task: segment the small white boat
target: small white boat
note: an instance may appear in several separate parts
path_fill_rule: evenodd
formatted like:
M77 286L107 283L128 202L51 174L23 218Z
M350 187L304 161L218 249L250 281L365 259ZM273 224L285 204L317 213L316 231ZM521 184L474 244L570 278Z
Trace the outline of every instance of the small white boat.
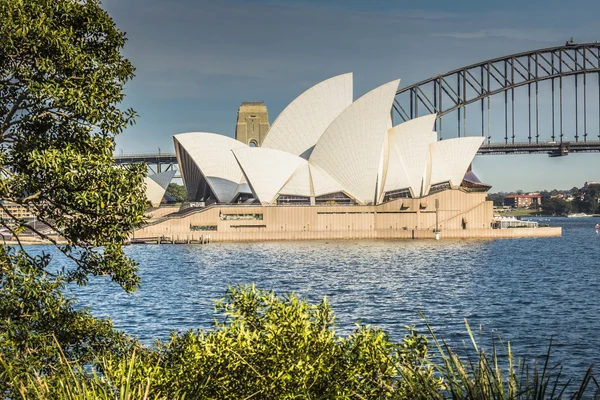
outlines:
M593 215L591 215L584 213L573 213L575 214L570 214L566 216L569 218L582 218L593 217Z

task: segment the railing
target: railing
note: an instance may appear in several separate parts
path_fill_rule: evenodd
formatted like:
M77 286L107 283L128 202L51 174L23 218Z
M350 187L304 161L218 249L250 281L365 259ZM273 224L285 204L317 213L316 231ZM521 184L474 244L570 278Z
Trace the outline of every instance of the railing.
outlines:
M120 164L134 163L138 162L161 163L168 164L177 162L176 154L172 153L139 153L135 154L123 154L114 156L116 162Z

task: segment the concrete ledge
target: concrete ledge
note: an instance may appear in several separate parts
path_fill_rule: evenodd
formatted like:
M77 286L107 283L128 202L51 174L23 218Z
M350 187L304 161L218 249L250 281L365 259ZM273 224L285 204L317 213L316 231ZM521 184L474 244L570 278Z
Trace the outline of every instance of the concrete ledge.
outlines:
M488 238L515 238L538 237L553 237L562 235L562 227L540 227L538 228L519 228L497 229L483 229L461 230L448 230L440 232L440 238L463 238L467 239ZM434 233L429 231L426 232L418 231L419 236L414 238L424 238L434 239L435 237Z
M24 246L35 245L54 245L50 240L46 240L39 238L31 238L20 238L20 243L20 244ZM19 242L13 238L9 240L8 239L1 242L2 245L11 246L18 246ZM56 243L63 245L69 243L65 239L61 238L55 238Z
M204 236L210 235L210 242L234 242L263 241L316 240L373 239L436 239L433 230L357 230L355 231L326 231L322 232L304 231L287 231L277 232L267 231L245 232L206 232ZM482 229L452 230L445 230L440 232L440 239L484 239L507 238L544 237L562 236L562 227L543 227L541 228ZM171 236L162 236L162 243L196 243L200 240L201 234L182 235L178 234Z

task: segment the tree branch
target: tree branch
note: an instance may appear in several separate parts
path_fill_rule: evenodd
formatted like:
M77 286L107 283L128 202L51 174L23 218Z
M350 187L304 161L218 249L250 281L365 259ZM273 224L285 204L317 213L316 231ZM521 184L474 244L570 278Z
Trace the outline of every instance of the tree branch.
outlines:
M0 225L7 229L11 233L11 237L14 237L18 245L22 252L33 264L37 266L36 261L33 257L30 256L28 252L26 252L20 239L18 235L4 220L5 219L0 219ZM0 208L2 208L4 212L10 216L13 221L18 221L18 219L0 202ZM52 277L57 277L57 275L46 270L43 271ZM7 245L3 235L2 234L4 245Z
M0 131L0 135L4 137L4 134L8 129L10 125L9 124L17 111L20 109L21 103L25 100L26 96L25 94L21 94L17 99L8 113L2 125L2 127Z
M58 242L52 237L41 232L29 225L24 225L42 239L50 241L60 252L75 263L77 267L83 268L87 265L65 249L60 246ZM32 262L35 261L25 250L17 233L7 224L0 218L0 224L10 231L20 248ZM15 221L20 221L0 202L0 206L9 217ZM52 229L56 231L56 228L42 218L37 218ZM52 276L56 277L56 275L48 271L44 271Z
M39 198L41 194L41 191L38 191L38 192L26 197L20 201L23 203L25 203L32 200Z

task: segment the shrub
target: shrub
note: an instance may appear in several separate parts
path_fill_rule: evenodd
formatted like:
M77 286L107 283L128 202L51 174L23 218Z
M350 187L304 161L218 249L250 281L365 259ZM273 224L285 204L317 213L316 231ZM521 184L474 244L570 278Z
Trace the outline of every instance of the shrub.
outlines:
M543 367L519 363L515 368L510 344L495 341L489 354L476 342L467 323L467 328L473 344L470 354L460 356L430 331L429 336L419 335L411 326L401 343L394 343L383 330L359 324L349 336L343 337L336 333L334 315L326 299L314 306L294 294L278 297L274 293L257 289L253 286L237 286L229 288L224 298L215 304L222 317L211 329L174 333L169 341L159 342L151 349L139 345L133 346L127 355L106 354L90 369L89 365L71 364L56 343L54 348L59 355L52 375L46 376L37 372L15 375L10 364L0 359L5 371L4 376L23 399L159 399L487 399L546 399L598 397L599 386L589 370L577 388L561 382L560 368L550 366L548 353ZM428 336L436 345L430 348Z

